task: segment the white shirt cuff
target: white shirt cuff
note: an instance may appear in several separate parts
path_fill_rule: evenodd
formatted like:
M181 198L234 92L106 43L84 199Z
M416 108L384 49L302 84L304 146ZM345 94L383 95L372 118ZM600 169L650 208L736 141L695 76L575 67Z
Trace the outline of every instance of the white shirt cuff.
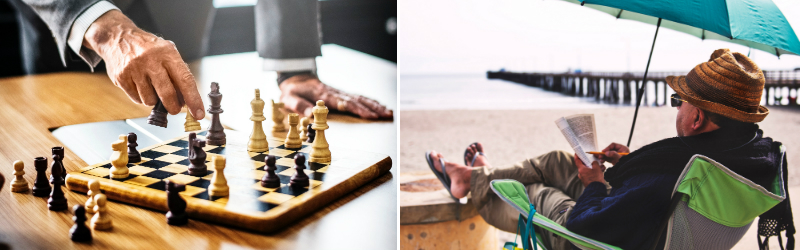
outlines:
M263 58L263 71L303 71L305 70L316 71L316 65L315 58L299 58L283 59L279 59Z
M68 46L88 64L93 72L93 70L102 59L96 52L82 46L82 44L86 32L92 23L98 18L110 10L119 10L115 5L107 1L99 1L90 7L77 18L72 25L67 42Z

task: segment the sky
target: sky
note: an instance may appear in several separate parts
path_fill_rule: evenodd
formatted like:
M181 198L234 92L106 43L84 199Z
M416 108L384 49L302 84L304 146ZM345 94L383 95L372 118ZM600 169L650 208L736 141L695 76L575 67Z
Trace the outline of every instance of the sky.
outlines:
M398 0L398 66L400 75L461 74L482 74L489 70L504 69L514 71L539 72L562 72L579 68L583 71L605 72L644 71L652 43L656 26L631 20L619 19L593 9L559 0ZM800 67L800 56L784 55L779 58L771 54L758 50L749 51L748 47L717 40L703 40L684 33L662 28L658 34L650 68L650 72L688 72L696 65L707 60L715 49L726 48L749 55L763 70L790 70ZM800 0L773 0L789 21L796 33L800 30Z

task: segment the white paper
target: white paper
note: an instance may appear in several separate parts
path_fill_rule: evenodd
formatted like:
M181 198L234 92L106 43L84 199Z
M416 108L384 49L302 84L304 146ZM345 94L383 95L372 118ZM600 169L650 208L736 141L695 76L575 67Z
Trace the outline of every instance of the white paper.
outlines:
M600 151L598 149L596 135L596 129L593 114L580 114L571 116L559 118L555 123L577 155L579 159L583 162L585 166L592 168L591 162L599 159L593 155L585 153L591 151Z

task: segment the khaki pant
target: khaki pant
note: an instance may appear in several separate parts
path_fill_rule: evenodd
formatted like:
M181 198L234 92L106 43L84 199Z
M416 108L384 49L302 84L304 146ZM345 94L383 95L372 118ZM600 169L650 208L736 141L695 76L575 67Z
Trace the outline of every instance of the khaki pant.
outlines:
M584 190L581 180L577 176L577 169L574 163L573 154L565 151L553 151L535 158L528 159L508 167L477 168L472 171L471 184L471 198L481 216L490 224L502 230L509 232L516 232L518 222L519 212L499 198L490 188L490 181L497 179L511 179L519 181L526 186L528 194L537 212L565 227L569 215L577 200ZM570 243L565 239L554 234L537 227L535 231L541 237L543 246L548 249L571 249Z

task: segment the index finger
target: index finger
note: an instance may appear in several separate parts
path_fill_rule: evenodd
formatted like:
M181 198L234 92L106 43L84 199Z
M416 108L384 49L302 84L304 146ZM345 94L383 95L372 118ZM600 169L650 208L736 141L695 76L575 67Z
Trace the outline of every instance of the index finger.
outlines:
M198 90L196 81L186 64L182 62L171 62L166 65L169 75L178 92L182 93L183 100L192 116L197 120L203 119L205 115L203 102Z

